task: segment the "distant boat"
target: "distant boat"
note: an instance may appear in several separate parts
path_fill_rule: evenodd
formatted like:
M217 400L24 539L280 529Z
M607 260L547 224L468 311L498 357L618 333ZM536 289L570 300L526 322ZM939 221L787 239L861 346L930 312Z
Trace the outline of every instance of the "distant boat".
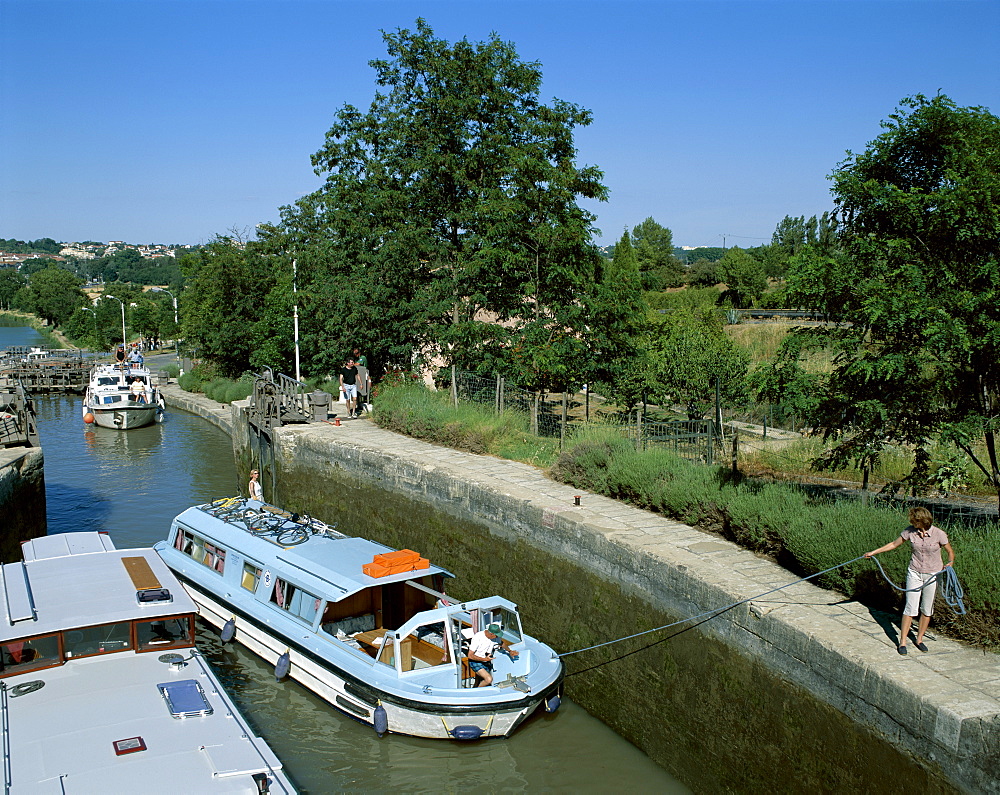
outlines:
M254 733L195 646L195 605L153 549L117 550L106 533L82 532L53 535L23 542L23 562L5 564L0 572L0 702L4 747L4 792L66 792L288 793L296 791L270 747Z
M96 366L91 370L83 401L83 416L86 421L92 421L102 427L124 430L146 426L162 419L165 402L152 380L150 372L145 366L126 363L120 364L104 364Z
M517 605L499 596L457 602L444 593L444 579L454 576L409 550L395 550L369 540L347 536L317 520L291 514L262 502L236 497L190 508L175 518L166 541L154 547L176 573L199 606L201 617L222 630L223 641L234 638L275 666L278 679L287 674L349 716L379 731L432 738L472 739L509 736L539 705L552 712L558 707L564 666L551 648L524 633ZM467 656L470 636L498 624L491 685L478 687Z

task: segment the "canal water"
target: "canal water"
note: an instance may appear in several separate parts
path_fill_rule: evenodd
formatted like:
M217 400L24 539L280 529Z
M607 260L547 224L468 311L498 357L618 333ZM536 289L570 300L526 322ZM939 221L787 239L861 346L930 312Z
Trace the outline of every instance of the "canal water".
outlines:
M276 685L271 668L239 646L222 647L213 631L202 627L198 643L250 720L276 751L299 786L306 792L517 792L521 791L578 792L622 791L680 793L689 791L627 741L567 699L556 715L536 715L508 739L465 744L391 736L378 739L372 730L347 718L291 681ZM191 505L240 491L229 436L203 420L180 411L169 411L163 424L122 432L83 424L80 396L36 396L39 429L44 453L48 533L107 530L119 548L148 546L163 538L173 517ZM41 344L41 337L31 329L0 326L0 349L13 345Z

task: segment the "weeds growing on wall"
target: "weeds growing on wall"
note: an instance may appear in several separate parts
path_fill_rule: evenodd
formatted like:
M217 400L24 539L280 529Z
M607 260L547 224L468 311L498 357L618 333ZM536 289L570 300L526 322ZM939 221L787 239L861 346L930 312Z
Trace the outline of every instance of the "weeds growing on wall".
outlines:
M734 478L727 469L688 462L664 450L654 449L638 452L614 430L593 425L577 432L560 455L557 440L534 437L527 431L527 419L517 415L496 415L488 408L464 404L454 409L446 393L434 393L418 385L409 384L381 391L373 416L380 426L415 437L464 450L520 460L548 469L553 479L612 497L724 536L757 553L767 555L802 577L850 560L895 538L907 523L900 511L848 501L829 502L813 498L795 485ZM1000 585L995 574L1000 568L1000 529L945 526L957 554L956 570L966 589L967 616L951 619L946 608L938 609L934 624L951 635L988 648L1000 649ZM873 563L861 560L823 576L819 583L875 608L897 612L903 598L884 581ZM879 557L889 576L903 584L910 551L905 547Z

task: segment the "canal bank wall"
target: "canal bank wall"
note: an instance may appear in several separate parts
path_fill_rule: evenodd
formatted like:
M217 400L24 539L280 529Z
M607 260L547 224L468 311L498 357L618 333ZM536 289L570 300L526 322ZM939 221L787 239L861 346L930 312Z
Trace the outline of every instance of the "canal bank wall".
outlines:
M9 448L0 450L0 528L0 557L5 563L21 560L20 542L45 535L46 531L46 512L44 478L44 456L41 448Z
M882 790L917 787L924 792L1000 792L1000 658L930 634L929 654L896 655L894 620L808 583L798 583L707 620L567 657L567 694L697 791ZM518 600L529 633L543 638L561 654L726 606L796 581L794 575L726 541L668 519L553 482L531 466L450 450L387 432L363 420L275 428L266 439L249 431L241 404L233 405L231 427L239 466L260 466L268 500L339 524L343 530L418 549L458 575L454 595L461 599L501 592Z

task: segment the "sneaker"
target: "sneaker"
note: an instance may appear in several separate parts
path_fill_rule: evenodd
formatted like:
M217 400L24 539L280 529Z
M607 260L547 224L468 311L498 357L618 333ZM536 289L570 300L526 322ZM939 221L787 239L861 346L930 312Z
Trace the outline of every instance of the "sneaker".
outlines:
M901 645L897 647L897 652L901 655L907 655L907 648L905 645Z
M922 652L929 652L928 648L925 643L921 642L915 644L917 649Z

